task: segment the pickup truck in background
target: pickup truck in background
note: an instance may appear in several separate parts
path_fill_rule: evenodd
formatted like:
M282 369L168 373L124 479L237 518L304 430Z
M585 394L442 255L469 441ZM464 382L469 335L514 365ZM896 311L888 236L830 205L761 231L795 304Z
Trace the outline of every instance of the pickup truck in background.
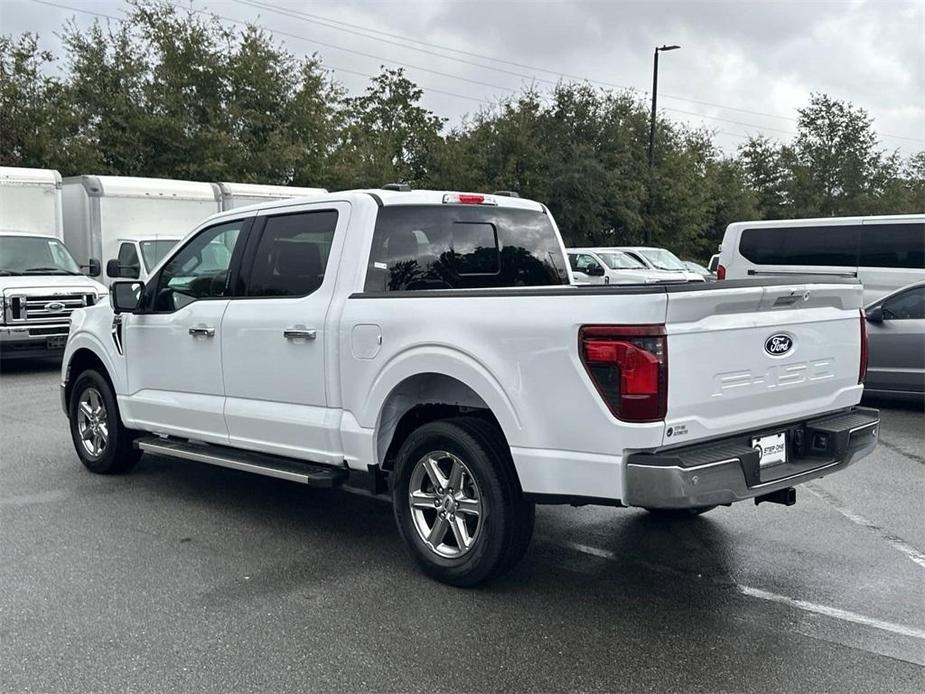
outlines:
M691 515L747 499L793 504L795 485L838 471L871 452L877 443L879 412L859 407L867 353L860 284L845 279L786 279L580 287L570 285L567 256L554 221L543 204L509 196L427 191L368 190L342 192L222 212L208 219L171 251L146 281L114 281L109 302L74 312L62 373L62 402L78 457L89 470L102 474L128 471L144 452L221 466L317 486L351 486L391 496L397 526L414 559L429 575L454 585L472 585L500 574L520 560L531 538L535 503L604 504Z

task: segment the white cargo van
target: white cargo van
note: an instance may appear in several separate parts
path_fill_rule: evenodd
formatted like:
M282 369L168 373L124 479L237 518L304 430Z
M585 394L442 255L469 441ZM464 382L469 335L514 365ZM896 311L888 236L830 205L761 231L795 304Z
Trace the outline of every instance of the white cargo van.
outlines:
M856 277L864 284L864 302L870 303L892 291L925 278L925 214L912 215L736 222L728 226L722 243L717 273L718 279L735 279L751 277L801 275L841 276Z
M269 202L297 197L302 198L316 197L327 193L327 189L276 185L266 185L223 182L214 184L220 204L220 209L224 211L259 203Z
M61 241L63 237L62 193L62 178L57 170L10 167L0 167L0 229L54 236Z
M160 257L189 230L207 217L221 210L215 187L211 183L165 179L84 175L63 179L64 240L79 263L86 263L89 257L103 258L106 271L102 279L107 285L116 277L140 278L145 248L158 249ZM107 261L120 260L120 255L125 262L112 263Z

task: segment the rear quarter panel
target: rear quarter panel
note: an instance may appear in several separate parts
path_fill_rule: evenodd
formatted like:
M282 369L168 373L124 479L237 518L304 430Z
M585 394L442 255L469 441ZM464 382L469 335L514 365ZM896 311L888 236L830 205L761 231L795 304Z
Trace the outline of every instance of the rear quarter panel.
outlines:
M664 320L667 299L664 294L578 296L473 297L462 292L456 297L431 297L422 294L397 298L351 298L342 312L340 346L343 407L356 418L360 428L375 429L384 399L404 379L417 373L439 373L455 377L470 387L492 408L511 446L593 453L619 454L623 449L658 445L662 438L663 423L629 425L617 421L605 406L586 373L578 353L578 329L585 323L658 323ZM381 346L373 358L357 358L352 343L355 326L376 325L381 331Z

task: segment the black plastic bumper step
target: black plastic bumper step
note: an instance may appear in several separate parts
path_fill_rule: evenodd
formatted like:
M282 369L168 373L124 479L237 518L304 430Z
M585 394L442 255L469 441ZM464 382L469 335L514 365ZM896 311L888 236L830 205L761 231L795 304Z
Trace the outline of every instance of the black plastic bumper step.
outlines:
M315 487L333 488L342 485L348 478L348 471L346 467L337 467L301 461L283 457L244 451L224 446L190 442L179 439L152 436L137 439L134 446L147 453L180 458L291 481Z

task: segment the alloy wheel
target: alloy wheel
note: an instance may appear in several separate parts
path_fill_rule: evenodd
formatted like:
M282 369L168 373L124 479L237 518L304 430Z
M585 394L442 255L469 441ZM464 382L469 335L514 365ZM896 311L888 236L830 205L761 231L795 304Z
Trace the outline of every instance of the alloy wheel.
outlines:
M415 528L420 538L429 549L441 557L454 559L463 556L473 548L478 538L482 523L483 511L482 497L476 480L470 470L460 458L446 451L433 451L422 457L416 464L410 478L408 500Z
M77 424L81 444L88 455L97 458L103 453L109 443L109 428L107 412L102 396L96 388L88 387L82 392L78 401L77 414Z

